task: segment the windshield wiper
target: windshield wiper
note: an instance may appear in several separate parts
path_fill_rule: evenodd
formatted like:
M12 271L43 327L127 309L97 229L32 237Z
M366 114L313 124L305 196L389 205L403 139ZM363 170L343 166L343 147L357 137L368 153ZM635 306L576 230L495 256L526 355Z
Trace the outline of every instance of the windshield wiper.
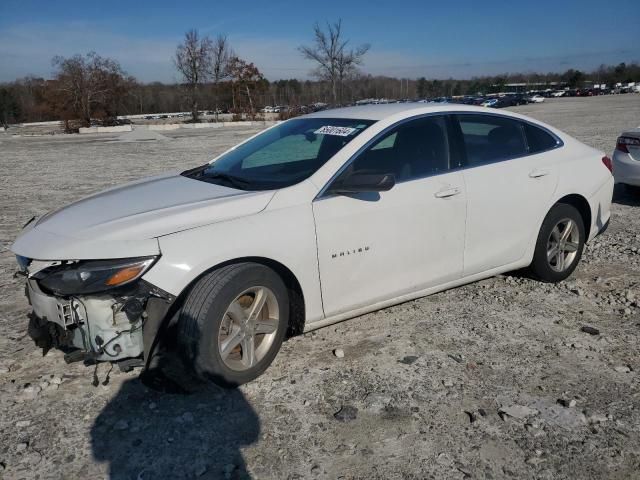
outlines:
M241 189L245 189L251 185L251 182L245 179L229 174L222 172L210 172L201 175L200 179L207 181L211 179L218 179L226 182L230 185L235 188Z

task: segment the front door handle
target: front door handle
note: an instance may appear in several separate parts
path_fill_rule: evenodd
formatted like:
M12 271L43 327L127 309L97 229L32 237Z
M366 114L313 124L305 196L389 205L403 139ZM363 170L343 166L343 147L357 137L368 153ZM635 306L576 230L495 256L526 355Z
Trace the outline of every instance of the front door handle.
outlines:
M529 173L529 177L532 178L538 178L546 176L550 174L550 171L546 169L535 169L530 172Z
M461 192L460 188L456 187L451 187L453 188L447 188L439 191L435 193L435 197L438 198L447 198L460 194Z

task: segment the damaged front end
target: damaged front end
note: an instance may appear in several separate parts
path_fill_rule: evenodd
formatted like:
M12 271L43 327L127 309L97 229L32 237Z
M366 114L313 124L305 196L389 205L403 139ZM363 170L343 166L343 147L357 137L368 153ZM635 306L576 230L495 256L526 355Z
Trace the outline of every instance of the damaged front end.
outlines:
M28 333L45 352L51 348L58 348L67 352L65 359L70 362L79 360L120 362L135 359L146 360L161 322L175 298L171 295L141 279L142 275L155 263L158 257L145 257L113 260L45 262L18 257L21 272L27 277L26 293L33 310L30 319Z

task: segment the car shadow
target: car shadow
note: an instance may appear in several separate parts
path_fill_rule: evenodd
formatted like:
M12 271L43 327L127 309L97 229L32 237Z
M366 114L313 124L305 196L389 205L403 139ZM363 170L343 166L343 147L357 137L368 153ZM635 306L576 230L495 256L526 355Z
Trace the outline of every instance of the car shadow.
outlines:
M188 478L237 480L251 478L240 449L257 442L261 429L259 417L240 389L222 389L209 382L201 383L183 364L178 355L167 353L156 366L143 371L139 378L124 381L118 392L106 405L95 420L90 432L92 453L96 460L108 463L109 478L116 480L139 480L169 478L174 479Z
M620 184L616 184L614 188L613 197L612 201L617 204L629 206L640 206L640 187L630 187Z
M218 478L241 479L250 478L240 449L256 442L260 433L260 418L239 389L223 390L212 387L204 387L195 392L171 394L150 389L139 379L125 381L115 396L107 404L96 419L91 429L91 445L93 457L100 462L108 462L109 479L203 478L208 479Z

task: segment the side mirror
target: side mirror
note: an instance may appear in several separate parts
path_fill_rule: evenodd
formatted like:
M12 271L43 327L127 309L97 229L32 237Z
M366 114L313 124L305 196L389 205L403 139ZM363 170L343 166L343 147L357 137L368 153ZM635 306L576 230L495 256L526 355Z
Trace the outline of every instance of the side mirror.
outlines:
M329 189L329 193L340 194L346 194L372 192L378 192L389 191L395 184L395 178L393 174L359 173L356 172L345 177L337 179Z

